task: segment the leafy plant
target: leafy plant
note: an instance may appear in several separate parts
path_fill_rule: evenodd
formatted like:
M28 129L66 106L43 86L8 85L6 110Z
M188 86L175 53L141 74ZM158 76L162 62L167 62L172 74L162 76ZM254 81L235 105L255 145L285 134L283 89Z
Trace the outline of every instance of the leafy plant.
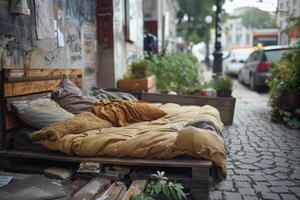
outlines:
M129 68L127 74L126 73L126 78L145 78L150 75L148 68L149 64L149 61L147 59L139 58L134 58L134 60L129 64Z
M283 120L289 127L297 129L298 128L300 128L300 122L296 117L295 119L292 115L292 113L282 110L280 110L280 115L281 115Z
M220 76L216 78L213 83L215 89L218 90L232 90L233 84L233 83L232 79L227 76Z
M186 199L186 195L183 191L183 186L179 183L174 183L170 181L169 181L167 177L165 177L165 172L161 172L157 171L157 174L153 174L152 176L157 180L154 182L153 181L145 186L142 193L138 195L134 195L130 197L130 200L152 200L156 199L159 195L162 195L169 199L180 200Z
M150 72L156 76L157 82L157 88L162 91L175 91L180 94L187 94L192 88L196 88L199 86L198 75L198 71L199 67L198 62L196 57L191 54L189 54L182 52L176 52L174 53L166 52L162 55L155 55L149 58L149 68Z

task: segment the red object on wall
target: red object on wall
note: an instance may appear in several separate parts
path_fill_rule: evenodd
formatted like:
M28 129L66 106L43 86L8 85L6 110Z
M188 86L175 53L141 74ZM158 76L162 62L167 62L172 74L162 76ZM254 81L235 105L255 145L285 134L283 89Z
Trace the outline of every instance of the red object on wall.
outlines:
M100 48L105 49L113 49L113 43L114 39L113 30L113 1L111 0L98 0L97 3L97 40Z
M144 30L148 30L149 33L151 33L156 36L158 35L158 27L157 22L156 20L152 20L150 21L144 21Z
M296 38L300 39L300 27L299 27L295 29L290 32L290 38L296 39Z

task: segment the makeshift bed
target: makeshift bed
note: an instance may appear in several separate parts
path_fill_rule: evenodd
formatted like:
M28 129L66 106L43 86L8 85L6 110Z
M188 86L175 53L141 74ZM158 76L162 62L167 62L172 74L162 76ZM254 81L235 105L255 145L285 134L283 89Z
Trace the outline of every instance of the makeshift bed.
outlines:
M223 127L218 110L210 106L181 106L173 103L159 105L153 104L165 114L156 120L122 124L118 114L115 126L106 123L100 128L93 125L94 121L99 125L95 115L104 119L111 118L103 108L112 104L103 102L96 104L93 109L95 114L84 113L75 116L82 119L81 123L87 126L87 130L70 130L72 134L67 133L61 127L66 125L60 123L48 126L50 130L39 130L30 134L30 138L34 143L47 148L49 150L16 150L11 147L11 132L19 129L22 124L12 111L11 102L22 99L36 99L55 89L66 74L79 87L82 83L82 75L80 70L64 69L31 69L26 71L17 69L8 69L2 72L2 95L1 99L3 123L4 127L1 133L1 149L0 153L2 157L39 159L69 162L97 162L103 164L137 166L152 166L156 168L165 167L178 168L178 174L181 169L188 168L190 171L188 175L189 181L185 180L195 199L203 199L208 198L208 185L213 177L221 180L226 178L226 169L224 143L222 137L222 131ZM166 97L155 94L150 102L166 101ZM70 124L74 118L70 117L66 122ZM78 125L78 120L74 122L81 128L82 124ZM140 93L140 100L144 100L142 95ZM172 96L168 96L170 101L172 102ZM132 110L136 112L140 110Z

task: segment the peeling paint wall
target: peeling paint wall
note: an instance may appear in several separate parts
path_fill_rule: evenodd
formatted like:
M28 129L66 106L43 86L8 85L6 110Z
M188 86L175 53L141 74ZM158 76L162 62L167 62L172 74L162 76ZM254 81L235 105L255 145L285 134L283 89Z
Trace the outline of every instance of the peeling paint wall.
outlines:
M57 23L57 27L53 38L49 38L38 39L37 28L39 21L44 19L36 17L42 14L46 14L37 9L35 0L27 0L30 11L30 15L14 14L9 7L8 0L0 0L0 53L3 67L7 68L11 67L30 68L82 68L84 75L84 89L88 89L97 84L96 79L96 75L97 71L96 66L97 54L96 49L96 30L95 26L96 22L96 0L88 0L38 0L41 2L45 1L50 2L53 9L53 16ZM63 39L59 40L58 32L62 32ZM55 30L55 27L49 28Z

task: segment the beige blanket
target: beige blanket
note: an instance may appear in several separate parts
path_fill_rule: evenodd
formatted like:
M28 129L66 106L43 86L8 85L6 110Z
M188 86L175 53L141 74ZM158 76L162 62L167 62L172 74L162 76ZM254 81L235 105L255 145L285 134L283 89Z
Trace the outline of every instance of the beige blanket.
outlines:
M186 127L178 131L174 127L175 125L182 124L203 118L212 120L220 130L223 130L223 125L220 120L219 112L214 108L210 106L181 106L169 103L158 107L168 114L157 120L149 122L142 122L130 124L125 127L114 127L90 130L79 134L68 134L54 141L48 140L41 140L36 142L51 150L59 151L70 155L87 156L125 157L150 158L164 159L171 158L181 155L186 154L210 160L222 168L222 174L224 179L226 176L226 169L224 143L223 139L213 131L192 127Z

